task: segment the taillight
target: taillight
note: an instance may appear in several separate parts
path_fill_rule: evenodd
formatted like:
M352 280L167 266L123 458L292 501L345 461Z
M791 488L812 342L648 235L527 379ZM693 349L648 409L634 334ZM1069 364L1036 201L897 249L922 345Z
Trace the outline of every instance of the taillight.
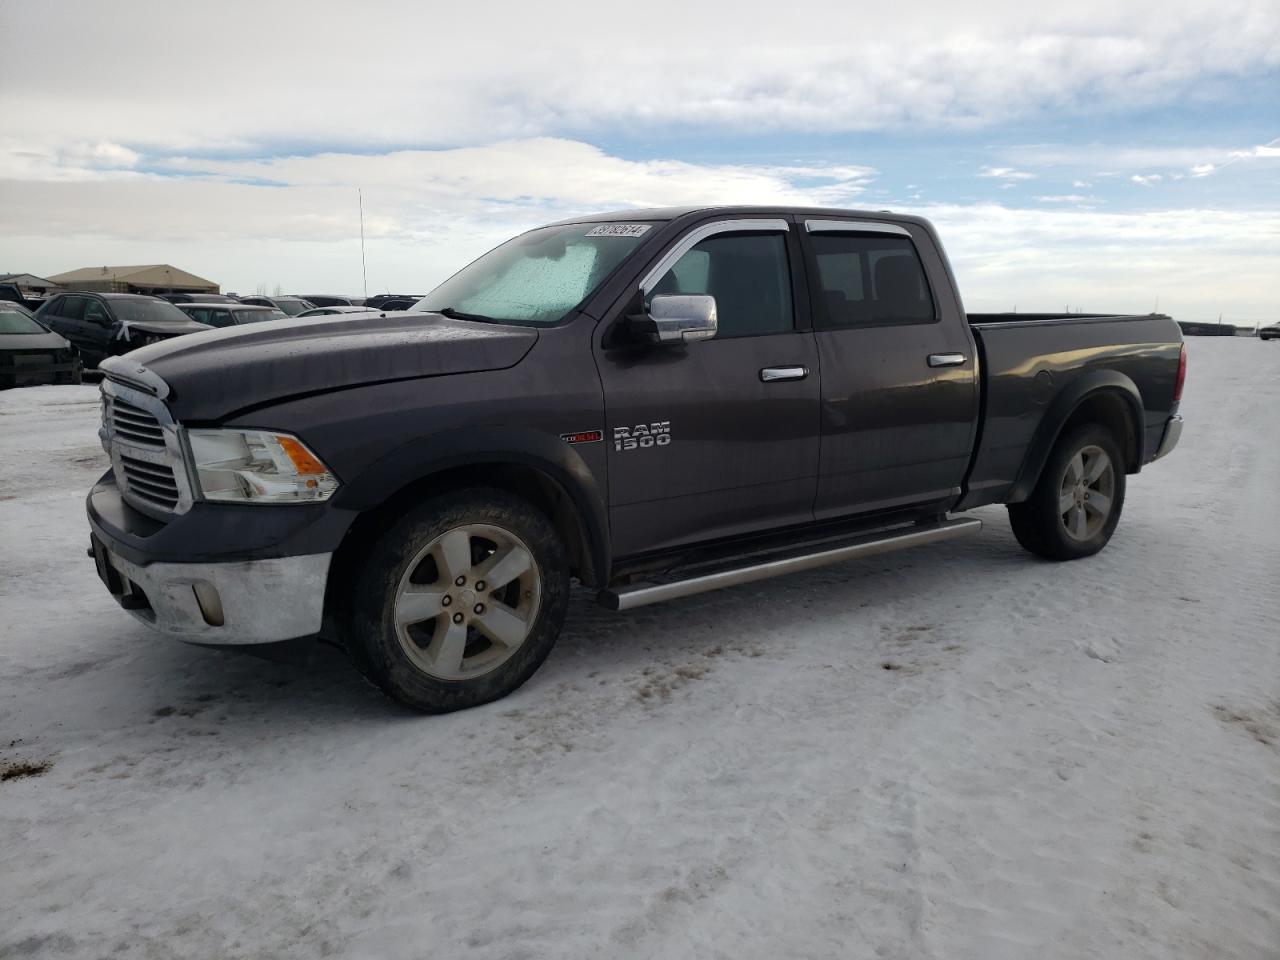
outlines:
M1186 376L1187 366L1187 357L1184 343L1180 350L1180 355L1173 395L1173 403L1179 402L1182 396Z

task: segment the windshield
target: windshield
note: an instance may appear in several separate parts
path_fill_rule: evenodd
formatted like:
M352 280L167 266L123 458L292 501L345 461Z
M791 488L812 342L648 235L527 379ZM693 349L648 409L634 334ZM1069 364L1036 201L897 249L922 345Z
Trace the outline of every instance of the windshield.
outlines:
M190 319L182 310L165 301L140 299L110 299L109 307L118 319L131 322L187 323Z
M306 310L312 309L313 305L307 301L298 299L275 298L275 304L288 315L294 316Z
M237 323L249 323L265 321L274 318L275 313L284 316L281 311L262 309L240 309L232 311Z
M426 295L410 309L419 312L436 312L450 308L458 313L517 323L540 325L556 323L581 302L635 249L652 225L611 223L545 227L525 233L485 254Z
M0 308L0 334L43 334L49 332L33 319L24 314L17 311Z

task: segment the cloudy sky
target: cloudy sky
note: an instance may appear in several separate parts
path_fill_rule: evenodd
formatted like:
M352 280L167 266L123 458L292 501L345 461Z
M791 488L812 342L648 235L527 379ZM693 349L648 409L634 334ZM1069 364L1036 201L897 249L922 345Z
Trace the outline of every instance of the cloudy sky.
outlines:
M908 211L932 217L943 232L969 309L1163 310L1184 319L1280 320L1280 4L1273 0L1073 2L1040 11L1020 2L667 2L320 2L0 0L0 272L55 273L86 265L170 262L238 291L362 292L357 189L363 189L369 291L421 292L517 229L586 211L660 204L782 202Z

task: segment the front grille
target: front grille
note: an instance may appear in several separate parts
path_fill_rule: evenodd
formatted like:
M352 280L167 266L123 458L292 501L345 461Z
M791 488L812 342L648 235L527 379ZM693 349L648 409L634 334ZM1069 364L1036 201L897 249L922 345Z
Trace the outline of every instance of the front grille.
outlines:
M156 507L170 511L175 510L179 502L180 494L176 478L172 467L166 464L159 464L145 461L120 453L119 460L123 476L123 488L128 494Z
M135 509L162 520L190 509L192 499L174 423L161 399L146 395L133 387L113 381L103 383L103 442L111 457L121 495Z
M117 397L112 400L110 407L111 422L108 429L123 441L145 446L163 449L165 444L162 426L152 414Z

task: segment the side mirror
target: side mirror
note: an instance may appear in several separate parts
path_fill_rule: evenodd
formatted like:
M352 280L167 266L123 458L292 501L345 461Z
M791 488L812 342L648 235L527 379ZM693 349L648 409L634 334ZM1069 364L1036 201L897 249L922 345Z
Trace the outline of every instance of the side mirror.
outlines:
M659 294L652 297L649 308L645 333L651 342L661 344L676 344L711 339L716 335L718 327L716 301L711 295Z

